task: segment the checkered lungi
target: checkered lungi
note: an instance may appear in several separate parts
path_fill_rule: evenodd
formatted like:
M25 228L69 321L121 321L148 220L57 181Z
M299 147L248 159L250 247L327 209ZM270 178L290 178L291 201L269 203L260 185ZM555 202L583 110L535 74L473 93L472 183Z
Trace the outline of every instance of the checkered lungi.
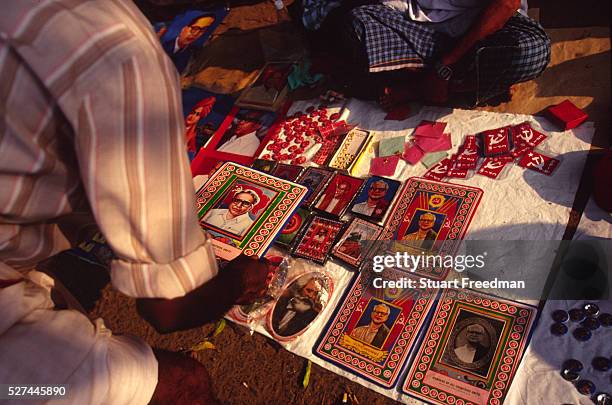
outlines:
M444 33L436 31L427 23L416 22L411 20L404 14L381 4L359 6L350 12L350 21L353 39L357 47L356 53L363 58L362 62L370 73L407 68L423 68L436 62L443 54L451 49L456 40ZM517 12L508 21L503 28L479 42L463 59L459 64L459 75L455 74L454 79L464 80L470 77L476 80L478 87L478 100L485 100L506 91L512 84L533 79L544 70L550 59L550 41L541 26L537 22Z

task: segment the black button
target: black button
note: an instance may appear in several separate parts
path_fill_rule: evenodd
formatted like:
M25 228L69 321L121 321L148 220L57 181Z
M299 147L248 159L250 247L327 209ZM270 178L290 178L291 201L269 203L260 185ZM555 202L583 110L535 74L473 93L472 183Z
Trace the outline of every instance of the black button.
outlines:
M601 324L600 325L600 321L597 318L593 317L588 317L583 321L581 322L581 326L582 326L590 330L595 330L599 328Z
M595 316L599 315L600 311L599 307L596 304L592 303L586 303L583 308L587 315L588 316Z
M583 364L579 361L575 359L569 359L565 361L564 361L562 365L562 369L567 369L567 370L575 372L579 372L583 370Z
M567 312L563 310L556 310L552 312L552 319L556 322L566 322L569 318L569 316Z
M598 320L600 321L601 325L607 327L612 326L612 314L608 313L603 313L598 316Z
M592 382L588 380L580 380L575 383L575 385L578 391L579 392L584 395L590 396L594 394L596 388L593 382Z
M592 361L592 366L593 366L595 370L604 372L609 370L611 366L610 361L608 358L604 357L594 357Z
M573 331L573 336L579 341L587 341L591 338L592 334L591 331L583 327L579 327Z
M610 394L606 393L597 393L595 397L595 403L598 405L612 405L612 397Z
M551 326L550 330L553 335L560 336L564 335L568 332L568 328L565 324L561 323L555 323Z
M563 369L561 372L561 374L562 378L568 381L574 381L578 379L579 378L579 374L578 372L567 369Z
M586 314L584 310L579 308L577 308L569 310L569 316L571 320L575 322L579 322L583 320L586 316Z

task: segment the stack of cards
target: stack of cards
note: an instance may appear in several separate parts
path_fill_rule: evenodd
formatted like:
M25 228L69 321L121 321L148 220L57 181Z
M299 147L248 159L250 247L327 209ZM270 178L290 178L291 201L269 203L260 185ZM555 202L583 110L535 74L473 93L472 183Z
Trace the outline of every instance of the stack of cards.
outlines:
M391 288L376 288L375 278L380 280L399 281L413 280L418 286L418 278L399 270L386 269L380 274L371 272L361 273L330 321L313 350L314 354L359 376L386 388L391 388L396 384L400 373L409 355L415 349L415 342L431 308L438 291L433 289Z
M405 393L434 404L472 404L479 405L502 404L518 367L527 343L536 313L536 308L507 300L465 290L446 289L437 302L434 314L419 350L411 366L402 388Z
M527 168L550 176L558 166L561 161L533 149L547 139L546 135L534 129L528 122L513 126L507 126L482 132L476 136L468 135L456 154L435 164L425 173L424 178L439 181L445 178L468 178L473 172L494 179L500 179L511 163L515 162L521 167ZM419 154L414 152L404 157L414 160L421 158Z
M340 170L350 171L353 166L371 138L370 133L367 131L355 128L346 135L342 143L328 165L329 167Z
M450 134L444 132L447 124L443 122L422 121L415 130L411 142L406 143L402 155L405 161L413 165L419 162L426 154L431 153L445 151L452 148L452 143Z

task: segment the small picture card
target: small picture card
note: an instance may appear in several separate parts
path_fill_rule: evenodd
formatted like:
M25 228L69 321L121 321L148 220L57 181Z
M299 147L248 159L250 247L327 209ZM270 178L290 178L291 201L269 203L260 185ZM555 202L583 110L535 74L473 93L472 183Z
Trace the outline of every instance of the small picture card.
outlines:
M372 176L366 181L364 186L353 202L353 204L350 209L351 213L365 218L374 222L379 222L383 220L393 201L400 187L401 182L378 176Z
M313 350L315 355L376 384L388 388L394 387L410 353L415 349L415 342L433 304L438 290L422 288L377 288L375 279L406 282L410 280L418 285L418 278L399 270L385 269L383 273L365 272L360 274L327 326Z
M330 181L328 185L322 192L314 206L315 209L337 217L342 216L354 198L358 193L363 185L365 180L337 172Z
M276 177L286 180L294 182L298 178L301 173L303 169L301 166L280 163L272 170L271 174Z
M302 206L309 207L314 203L333 175L334 171L325 168L307 167L296 181L297 183L306 187L308 191L307 192L302 203Z
M396 156L381 157L377 157L372 159L370 164L369 175L390 176L394 176L395 172L401 156L395 155Z
M522 167L542 173L549 176L553 173L558 166L560 162L560 160L553 158L537 152L532 150L523 155L522 159L519 161L518 165Z
M443 180L446 176L451 167L453 163L451 159L447 158L448 159L444 159L433 166L422 176L426 179L439 181Z
M334 290L334 285L332 277L324 272L315 271L302 274L289 281L272 308L268 314L267 323L267 328L276 341L284 342L292 340L305 332L325 308L329 302Z
M285 100L288 92L287 79L293 67L293 62L268 62L262 69L255 81L243 91L236 102L237 105L243 107L276 111Z
M424 339L407 375L403 388L403 392L428 402L442 405L452 403L487 405L502 404L521 361L536 314L536 308L527 305L466 290L446 289L438 301L430 325L426 331Z
M513 146L512 132L511 127L508 126L486 131L479 134L482 145L482 152L483 156L488 157L509 153L512 150Z
M213 238L213 245L217 257L223 260L231 260L242 253L248 256L262 256L300 203L307 191L304 187L228 161L215 172L196 194L196 206L200 224Z
M338 259L354 268L359 268L369 251L373 246L382 231L382 227L359 218L353 218L343 232L332 251L332 255Z
M385 249L389 249L393 255L399 249L410 254L421 254L431 252L441 256L454 254L460 242L465 235L482 197L483 191L478 188L468 186L428 180L421 178L411 178L407 182L397 198L398 200L389 214L380 239L397 242L381 245ZM433 266L416 268L416 273L424 275L437 279L444 279L451 268Z
M292 253L295 256L309 259L319 264L323 264L327 261L329 253L337 237L345 224L344 222L315 215L313 215L310 221L294 245Z
M386 138L380 139L378 145L379 154L377 155L380 157L384 157L396 155L401 154L404 150L405 136L398 136L400 137Z
M276 166L276 162L268 160L259 159L255 159L251 167L256 170L266 173L271 173L274 169Z
M312 212L304 208L299 207L293 214L289 220L282 229L275 242L280 245L287 247L291 245L300 231L307 222L312 214Z
M533 147L538 145L544 141L547 137L546 135L540 132L533 129L529 122L525 122L518 125L512 127L512 132L514 139L515 146L520 143Z
M334 156L332 158L329 164L329 167L341 170L349 171L370 139L370 132L355 128L348 133Z
M485 158L480 168L478 169L477 174L483 175L489 177L493 179L497 179L502 172L505 167L509 162L506 160L494 158Z

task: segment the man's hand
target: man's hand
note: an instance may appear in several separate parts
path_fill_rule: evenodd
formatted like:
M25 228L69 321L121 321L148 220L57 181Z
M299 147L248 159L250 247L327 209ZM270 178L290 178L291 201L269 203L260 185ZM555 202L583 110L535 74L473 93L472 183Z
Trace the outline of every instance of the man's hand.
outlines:
M426 74L423 84L423 93L424 101L434 104L442 104L448 102L449 86L449 81L441 78L438 75L435 71L431 70Z
M274 273L274 268L271 267L265 258L260 260L255 257L251 257L241 254L227 265L222 271L227 272L230 279L239 286L240 294L236 301L238 305L249 304L258 299L263 297L267 291L267 287Z
M167 333L192 328L220 318L235 304L248 304L264 296L269 281L273 274L273 268L267 265L267 261L240 255L229 263L216 277L182 297L171 299L137 299L137 309L140 315L160 333Z

